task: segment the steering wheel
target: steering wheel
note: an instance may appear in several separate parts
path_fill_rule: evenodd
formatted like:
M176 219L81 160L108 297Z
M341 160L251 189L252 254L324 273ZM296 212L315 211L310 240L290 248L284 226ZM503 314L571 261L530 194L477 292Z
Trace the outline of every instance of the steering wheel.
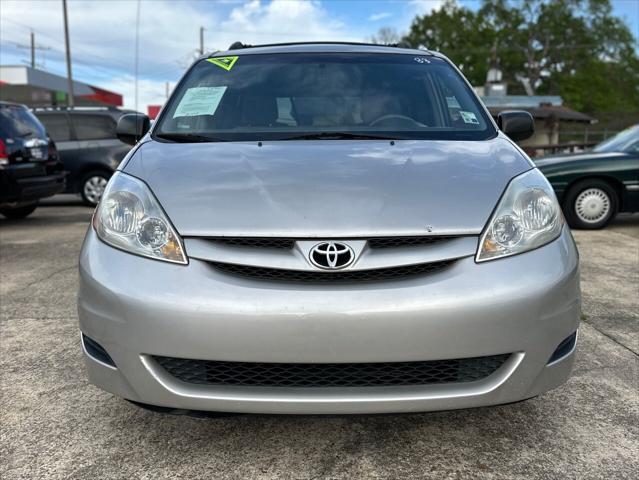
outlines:
M388 126L395 126L399 123L409 124L409 126L419 126L420 124L416 121L410 117L398 114L388 114L379 117L371 122L370 121L369 126L374 126L384 122L390 123ZM399 120L399 122L392 122L393 120ZM387 121L391 120L391 122L387 122Z

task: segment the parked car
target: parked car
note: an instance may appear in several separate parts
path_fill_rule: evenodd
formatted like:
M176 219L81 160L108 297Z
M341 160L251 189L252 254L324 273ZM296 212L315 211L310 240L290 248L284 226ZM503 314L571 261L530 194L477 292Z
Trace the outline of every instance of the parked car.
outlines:
M188 70L150 131L148 116L127 113L118 122L119 137L136 145L108 184L81 249L78 306L82 344L91 381L106 390L137 403L175 409L275 413L358 413L419 411L496 405L528 399L566 382L573 363L580 312L578 253L550 184L514 142L531 136L535 127L528 112L502 112L495 123L466 80L447 58L435 52L386 46L339 43L241 47L200 59Z
M8 218L22 218L28 216L36 209L39 199L61 192L65 186L65 174L57 153L55 144L48 136L43 126L31 112L23 105L0 100L0 213Z
M67 180L67 193L79 193L86 205L95 206L99 200L109 179L130 148L130 146L118 140L115 132L117 121L126 111L115 108L99 107L84 107L68 108L59 107L55 108L35 108L34 112L44 125L56 144L65 168L69 173Z
M565 216L571 227L583 229L596 229L605 227L619 212L639 212L639 125L635 125L596 146L593 150L585 153L546 157L535 160L536 165L547 177L554 189L562 205Z

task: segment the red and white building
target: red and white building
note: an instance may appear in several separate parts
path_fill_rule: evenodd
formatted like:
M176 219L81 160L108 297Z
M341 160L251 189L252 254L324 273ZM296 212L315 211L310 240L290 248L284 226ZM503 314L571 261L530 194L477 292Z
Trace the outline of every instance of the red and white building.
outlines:
M0 66L0 100L10 101L25 104L31 107L42 106L66 106L69 92L67 78L41 70L22 65L15 66ZM74 102L75 106L108 106L119 107L123 105L123 95L78 81L73 81Z

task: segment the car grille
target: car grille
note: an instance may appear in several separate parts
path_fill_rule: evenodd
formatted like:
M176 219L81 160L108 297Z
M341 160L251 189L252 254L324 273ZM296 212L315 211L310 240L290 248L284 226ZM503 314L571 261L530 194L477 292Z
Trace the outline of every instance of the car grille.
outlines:
M292 238L245 237L216 237L209 240L228 246L258 248L293 249L296 239ZM409 247L420 246L448 241L458 237L450 236L400 236L396 237L372 237L367 239L369 248L380 248ZM346 241L349 239L340 239ZM362 240L358 238L354 240Z
M241 237L220 237L210 239L217 243L230 246L239 247L264 248L287 249L292 249L294 246L295 240L291 238Z
M208 262L219 271L227 274L261 280L296 282L321 283L354 282L398 280L420 275L440 271L453 264L456 260L448 260L429 263L364 270L324 271L316 271L294 270L231 264L219 262Z
M448 236L411 236L407 237L384 237L370 238L367 245L371 248L385 248L408 247L420 246L438 243L451 240L458 237Z
M427 361L380 363L326 363L314 364L229 362L185 359L159 356L153 357L164 370L180 381L192 384L226 386L274 387L372 387L422 385L471 382L486 378L498 369L509 358L509 354L460 359Z

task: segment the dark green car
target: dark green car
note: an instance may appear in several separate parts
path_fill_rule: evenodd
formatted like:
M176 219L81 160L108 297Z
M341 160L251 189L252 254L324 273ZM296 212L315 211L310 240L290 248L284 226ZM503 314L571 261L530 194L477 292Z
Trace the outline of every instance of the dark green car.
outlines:
M597 229L606 226L618 212L639 212L639 125L635 125L596 146L593 150L585 153L558 156L535 159L535 163L551 183L562 206L566 219L571 227L581 229Z

